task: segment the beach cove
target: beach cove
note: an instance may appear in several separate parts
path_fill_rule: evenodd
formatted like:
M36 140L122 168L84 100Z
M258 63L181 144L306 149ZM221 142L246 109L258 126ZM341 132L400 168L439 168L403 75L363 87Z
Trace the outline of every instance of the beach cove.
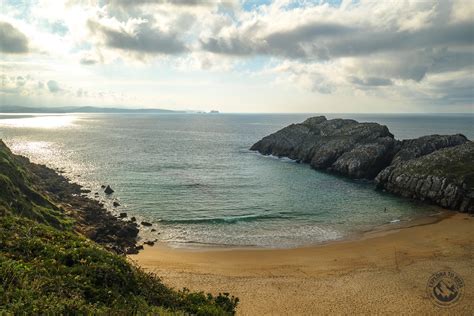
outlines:
M470 315L474 307L474 237L472 233L474 226L474 217L465 214L449 212L444 218L418 221L407 227L390 230L372 231L356 240L341 241L315 246L290 249L173 249L163 244L147 247L137 255L132 255L128 258L149 271L156 272L166 284L176 288L187 287L193 290L219 292L230 292L240 298L241 302L237 310L238 315L283 315L296 314L300 315L329 314L373 314L396 313L402 308L408 314L445 314ZM457 304L448 308L437 307L430 299L427 293L427 282L434 273L443 270L454 271L462 277L465 285L463 296Z

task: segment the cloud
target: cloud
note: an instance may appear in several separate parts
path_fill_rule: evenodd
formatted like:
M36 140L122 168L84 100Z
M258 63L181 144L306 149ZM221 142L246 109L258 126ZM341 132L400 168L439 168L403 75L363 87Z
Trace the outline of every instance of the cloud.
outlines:
M239 18L201 35L199 41L202 49L213 54L243 58L267 58L271 60L270 72L276 74L278 82L292 82L308 90L324 94L355 94L359 91L368 94L377 94L383 98L389 96L393 98L409 96L414 100L441 100L445 102L465 102L472 105L473 101L465 83L474 71L474 20L467 18L465 11L473 12L472 7L460 1L443 1L433 5L419 1L399 3L363 1L351 3L347 6L333 7L326 5L301 5L291 9L288 1L277 1L264 8L248 14L242 14ZM458 79L445 83L452 89L442 89L442 84L427 80L434 75L455 72Z
M88 95L87 91L86 91L81 88L79 88L76 92L76 96L80 98L84 97L82 96L87 97Z
M21 32L9 23L0 21L0 51L3 53L16 54L29 53L29 42L27 37Z
M297 26L292 29L283 31L272 31L268 34L259 36L245 30L238 32L227 32L226 35L211 36L200 40L203 49L214 53L234 55L271 55L297 59L320 60L327 60L333 58L367 56L378 53L391 52L413 51L421 49L440 47L459 46L472 46L474 41L474 21L468 22L444 25L413 31L401 31L394 29L378 30L375 26L371 28L356 26L346 26L340 23L310 23Z
M37 92L43 88L43 84L32 76L28 74L17 75L11 74L10 75L2 74L0 77L0 95L4 94L15 95L33 95Z
M82 57L79 62L80 62L81 65L93 65L97 63L98 63L98 61L92 58L86 57Z
M221 5L228 6L233 6L236 1L234 0L109 0L109 3L113 5L125 7L137 6L148 5L166 5L180 7L209 7Z
M152 28L148 22L144 21L138 21L128 30L123 27L115 28L101 24L92 20L88 20L88 26L92 32L100 37L105 46L126 51L145 54L179 54L187 51L187 47L179 38L178 34L172 31L165 32L157 28Z
M53 80L49 80L47 83L47 86L50 92L52 93L56 93L61 91L62 90L57 82Z
M385 78L375 77L370 77L362 79L356 77L352 77L350 81L360 86L388 86L393 84L393 81L389 79Z
M180 6L191 6L208 5L212 3L212 1L194 0L111 0L110 3L118 5L127 6L131 6L147 4L168 4Z

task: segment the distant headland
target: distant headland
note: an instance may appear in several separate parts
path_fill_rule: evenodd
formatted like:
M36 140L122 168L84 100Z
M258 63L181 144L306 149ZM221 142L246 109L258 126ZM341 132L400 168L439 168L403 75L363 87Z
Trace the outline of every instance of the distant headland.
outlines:
M461 134L451 135L433 135L402 141L396 140L387 127L376 123L362 123L348 119L336 119L328 120L323 116L309 118L301 124L293 124L265 137L250 148L265 155L285 157L309 164L315 169L328 171L352 178L375 180L378 188L402 196L430 202L446 208L474 213L474 143Z
M31 107L8 105L0 105L0 113L146 113L150 114L167 113L188 113L185 111L179 111L163 109L137 109L109 107L97 107L87 106L77 107L73 106L65 107Z

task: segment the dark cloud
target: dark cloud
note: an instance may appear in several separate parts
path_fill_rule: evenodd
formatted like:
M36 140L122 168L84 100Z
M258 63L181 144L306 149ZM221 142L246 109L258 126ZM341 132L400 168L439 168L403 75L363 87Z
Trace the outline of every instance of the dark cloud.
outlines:
M385 78L374 77L370 77L362 79L357 77L351 77L350 80L353 83L360 86L372 86L370 87L377 86L386 86L393 85L393 84L392 80Z
M205 40L200 40L201 47L205 50L214 53L228 55L242 56L246 56L250 55L257 54L263 50L257 43L252 43L250 39L245 40L237 37L231 37L229 38L208 38Z
M427 28L415 31L387 31L383 32L377 31L368 31L360 30L347 37L344 37L324 43L328 50L331 57L362 56L377 53L422 49L451 46L470 46L474 45L474 22L465 23L451 24Z
M58 83L57 82L53 80L49 80L47 83L47 86L50 92L52 93L56 93L61 91L61 88L60 88Z
M265 44L264 48L271 54L282 55L293 58L298 58L313 57L309 54L313 54L321 59L329 59L330 52L326 46L326 45L317 46L317 42L339 37L346 37L357 33L357 29L334 23L316 23L312 24L304 25L291 30L272 33L263 39Z
M290 30L271 33L262 38L242 40L243 36L237 34L227 37L212 37L201 39L202 48L208 51L221 54L238 55L272 55L293 58L315 60L327 60L332 58L365 56L378 53L402 51L451 46L474 46L474 22L469 22L426 28L416 31L402 31L390 30L380 31L357 27L350 27L339 24L333 24L315 23L303 25Z
M0 52L5 53L15 54L28 53L29 51L29 47L28 38L21 32L15 28L10 24L6 22L0 22Z
M165 33L158 29L150 27L148 23L145 23L138 25L134 33L129 33L122 29L120 30L116 30L98 23L90 20L88 23L89 28L95 33L101 36L106 46L132 52L148 54L178 54L187 51L185 44L179 40L177 33Z

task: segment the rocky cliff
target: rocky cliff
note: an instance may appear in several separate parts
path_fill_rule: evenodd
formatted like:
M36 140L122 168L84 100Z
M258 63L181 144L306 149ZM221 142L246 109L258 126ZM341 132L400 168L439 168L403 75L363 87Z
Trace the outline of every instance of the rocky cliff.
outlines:
M386 127L375 123L359 123L354 120L340 119L328 120L323 116L308 119L300 124L293 124L279 131L264 138L252 146L251 150L255 150L266 155L285 156L309 164L316 169L333 171L354 178L373 178L390 162L397 148L398 143Z
M462 135L432 135L398 142L385 126L375 123L360 123L354 120L342 119L327 120L324 116L310 118L299 124L293 124L265 137L252 146L251 150L257 151L263 154L289 158L305 163L309 163L313 168L332 172L358 179L375 179L378 187L400 195L430 201L444 207L472 212L472 184L468 184L469 174L474 173L474 166L472 157L474 150L471 142ZM415 175L412 171L414 166L424 165L428 166L422 173L420 167ZM432 182L423 186L421 178ZM458 166L455 172L452 167L454 164ZM438 189L438 179L441 181Z
M472 213L474 212L474 143L469 141L463 144L448 148L441 149L419 157L400 162L395 158L395 163L386 168L378 174L375 180L378 187L402 196L431 202L447 208Z

